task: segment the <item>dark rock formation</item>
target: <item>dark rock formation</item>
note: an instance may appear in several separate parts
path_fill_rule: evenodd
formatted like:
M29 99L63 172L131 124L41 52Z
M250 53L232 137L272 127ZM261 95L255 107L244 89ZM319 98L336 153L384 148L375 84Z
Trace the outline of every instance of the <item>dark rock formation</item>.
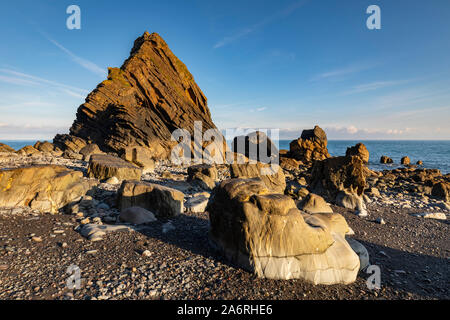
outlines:
M311 174L312 179L311 184L311 190L313 190L317 193L334 200L338 192L345 190L361 195L366 187L366 178L370 173L359 156L343 156L341 157L335 157L315 162Z
M108 79L99 84L96 89L87 96L86 102L79 107L76 118L70 130L70 136L81 138L87 142L96 144L104 151L122 154L125 147L134 146L142 146L150 149L155 158L166 158L170 156L171 147L178 142L171 141L171 135L174 130L179 128L188 130L193 138L194 126L194 121L202 121L202 131L215 128L207 104L207 99L195 82L193 77L184 64L174 55L165 42L158 34L145 32L142 36L135 40L130 56L124 63L121 68L109 68ZM55 138L55 145L68 145L67 141L72 142L67 136L59 135Z
M393 163L393 161L390 157L386 156L382 155L384 156L381 156L380 161L380 163L385 164L389 164Z
M323 160L330 157L327 148L327 138L326 134L323 129L316 125L313 129L307 130L303 130L300 138L292 141L290 144L290 156L297 160L308 162L316 160Z
M275 158L279 156L277 147L275 145L265 133L260 131L256 131L244 136L239 136L234 138L232 144L232 148L233 152L239 153L244 155L248 158L252 160L256 160L265 163L270 163L272 158Z
M410 163L410 158L407 156L405 156L401 158L401 164L405 165L409 165Z

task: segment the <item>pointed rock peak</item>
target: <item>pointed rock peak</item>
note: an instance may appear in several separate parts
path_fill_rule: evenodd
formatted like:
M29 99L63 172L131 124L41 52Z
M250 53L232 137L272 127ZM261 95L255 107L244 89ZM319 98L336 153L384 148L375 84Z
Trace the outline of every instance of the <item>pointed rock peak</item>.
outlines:
M194 131L194 121L201 121L203 131L216 127L212 120L206 97L195 82L193 77L183 62L177 58L164 41L157 33L144 32L140 37L135 40L131 55L120 68L109 68L108 79L99 84L95 90L89 94L84 104L79 107L76 118L70 130L70 135L95 143L103 150L122 154L127 147L138 146L149 149L155 159L164 159L170 157L171 148L175 145L171 136L172 132L178 128L186 129L193 137Z
M131 51L131 54L135 54L142 46L143 44L147 42L151 42L153 47L162 48L169 48L164 40L159 34L154 32L150 34L148 31L145 31L143 35L139 37L135 40L134 45Z

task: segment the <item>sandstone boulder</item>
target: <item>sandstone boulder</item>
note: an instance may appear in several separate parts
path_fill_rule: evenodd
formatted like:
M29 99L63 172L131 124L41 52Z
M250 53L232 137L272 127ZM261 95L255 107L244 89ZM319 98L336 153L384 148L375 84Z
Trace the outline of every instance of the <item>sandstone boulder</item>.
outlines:
M92 155L97 154L104 154L96 144L89 144L87 145L81 149L80 148L79 155L80 153L83 157L84 162L85 161L89 161Z
M150 149L138 146L132 147L127 147L123 149L122 158L142 168L143 173L150 173L154 171L155 165L154 154L151 153Z
M271 192L284 193L286 186L285 176L280 166L276 165L263 164L263 163L258 162L255 164L248 163L244 164L231 164L230 169L231 178L260 178L267 187Z
M108 179L112 177L116 177L120 180L140 180L142 173L142 169L120 158L114 156L103 154L93 154L90 159L87 175L90 177L96 178L100 180Z
M358 156L362 159L364 163L368 163L369 161L369 152L366 147L363 143L357 143L355 146L347 148L346 152L346 156Z
M307 130L303 130L300 138L292 141L290 144L290 156L297 160L308 162L316 160L323 160L330 157L327 148L327 137L325 132L319 126L315 126L314 129Z
M153 212L157 218L164 218L173 217L184 212L184 194L181 192L175 189L151 183L134 181L124 181L121 186L118 192L118 205L121 210L131 207L138 206Z
M82 172L70 170L63 166L49 165L41 165L0 171L0 207L8 207L27 206L43 212L57 213L57 211L67 205L80 200L83 195L95 185L95 182L84 180Z
M42 142L38 141L37 141L34 146L34 148L44 153L52 153L54 150L54 145L51 143L47 141Z
M311 193L309 193L306 197L300 204L300 209L308 213L333 213L332 209L322 197L318 195Z
M342 232L342 227L334 228L333 219L301 213L291 198L281 194L270 194L264 183L258 178L252 179L234 179L223 181L215 190L207 207L211 221L210 237L212 244L222 251L228 259L244 268L253 272L259 276L272 279L293 279L300 278L316 284L326 284L349 283L355 281L360 265L359 258L346 241Z

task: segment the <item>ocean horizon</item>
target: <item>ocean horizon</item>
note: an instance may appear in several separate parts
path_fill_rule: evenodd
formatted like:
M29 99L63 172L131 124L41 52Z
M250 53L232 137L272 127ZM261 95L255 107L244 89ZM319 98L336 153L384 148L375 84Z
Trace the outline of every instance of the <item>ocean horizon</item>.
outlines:
M328 150L331 156L338 156L345 155L346 149L360 142L365 144L370 154L368 167L374 170L379 171L389 169L394 169L400 167L404 167L400 163L400 159L404 156L408 156L413 164L420 160L424 162L422 167L432 169L439 169L444 174L450 173L450 140L328 140ZM47 141L52 142L52 139L44 140L0 140L0 143L4 143L17 150L27 145L33 145L38 141ZM293 140L280 140L272 142L280 149L285 149L289 150L289 143ZM381 155L385 155L393 159L394 164L379 164Z

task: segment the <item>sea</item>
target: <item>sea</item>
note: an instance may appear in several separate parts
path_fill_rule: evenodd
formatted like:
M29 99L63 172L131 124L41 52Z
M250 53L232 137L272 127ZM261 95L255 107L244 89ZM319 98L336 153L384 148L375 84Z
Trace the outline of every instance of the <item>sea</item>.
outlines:
M402 167L399 160L404 156L409 156L413 165L419 160L423 160L423 168L428 168L439 169L444 174L450 173L450 140L356 140L328 140L328 150L331 156L336 156L345 155L347 147L353 146L360 141L367 147L370 155L368 164L371 169L379 171L387 169L393 169L398 167ZM37 140L0 140L0 142L8 145L17 150L27 145L34 145ZM385 155L393 159L394 164L379 164L381 155ZM289 150L289 143L293 140L278 140L279 149L285 149ZM49 142L53 142L50 138Z

